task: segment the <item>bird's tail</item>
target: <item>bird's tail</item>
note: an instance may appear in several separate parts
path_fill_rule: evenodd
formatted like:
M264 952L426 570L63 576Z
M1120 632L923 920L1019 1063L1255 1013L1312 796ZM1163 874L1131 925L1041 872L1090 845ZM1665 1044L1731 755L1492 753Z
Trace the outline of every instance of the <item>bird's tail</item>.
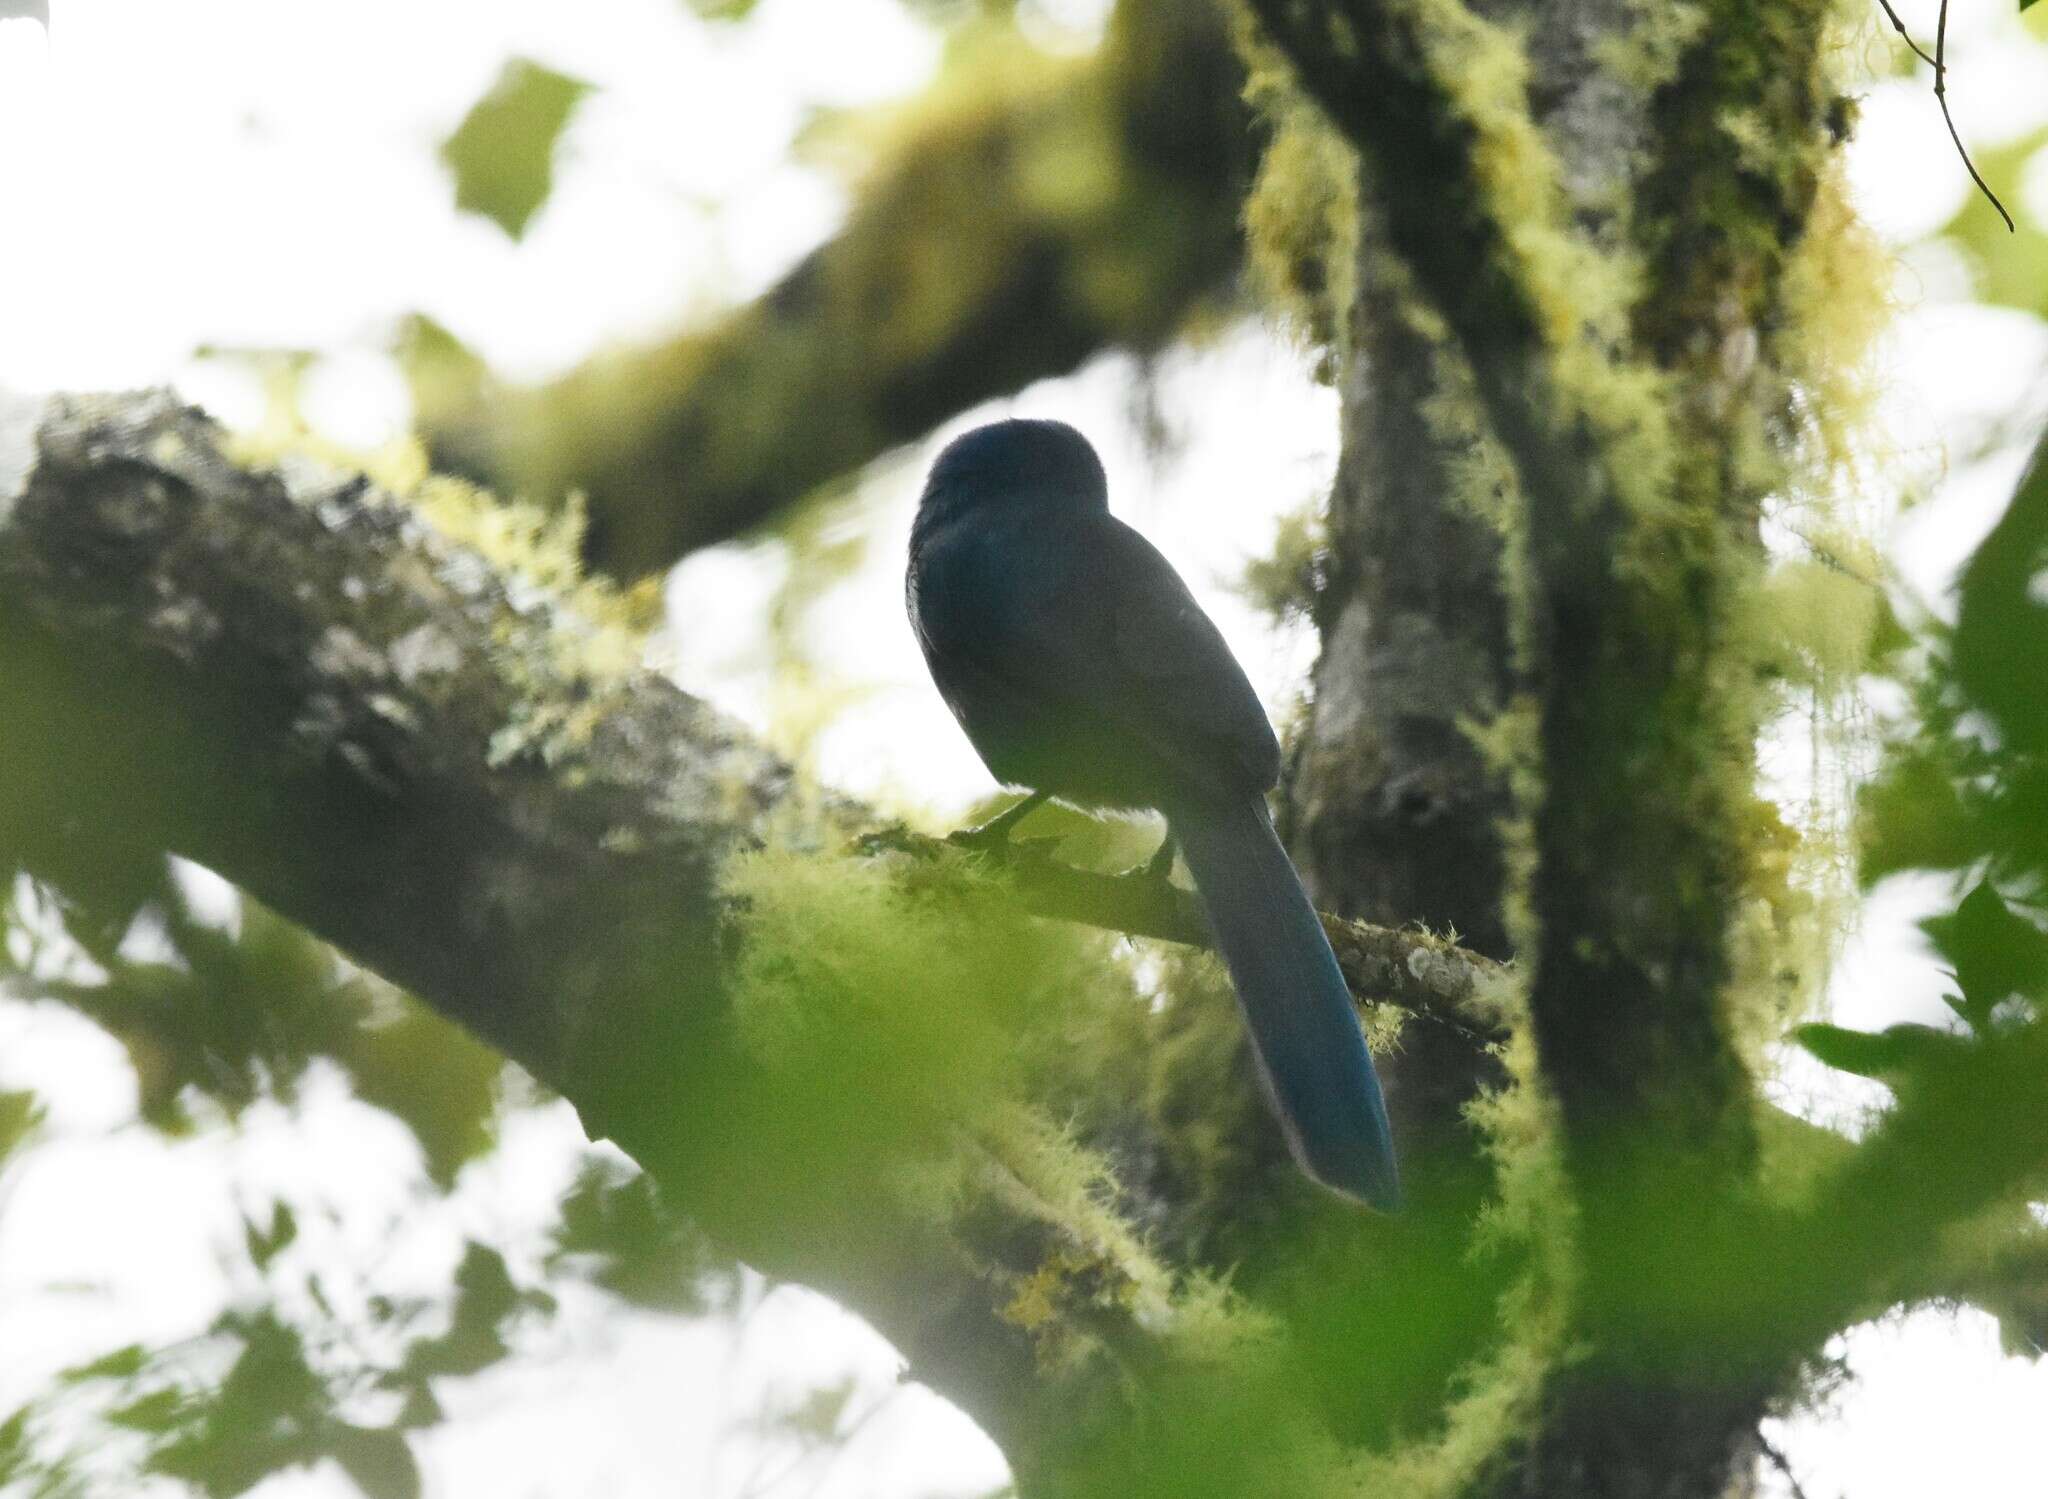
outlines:
M1173 808L1168 817L1208 915L1212 932L1234 982L1263 1079L1293 1155L1309 1176L1384 1212L1399 1207L1398 1176L1384 1103L1351 998L1325 934L1266 812L1263 798L1249 797Z

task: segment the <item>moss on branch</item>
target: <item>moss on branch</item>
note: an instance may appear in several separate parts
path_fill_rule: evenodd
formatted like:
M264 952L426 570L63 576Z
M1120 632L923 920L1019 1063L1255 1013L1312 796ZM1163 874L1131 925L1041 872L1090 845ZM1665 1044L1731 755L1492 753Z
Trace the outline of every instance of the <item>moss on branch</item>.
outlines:
M1311 1426L1285 1330L1190 1261L1163 1258L1140 1227L1191 1206L1166 1195L1204 1180L1126 1178L1123 1162L1160 1156L1162 1128L1198 1129L1202 1110L1242 1113L1228 1076L1178 1095L1196 1109L1165 1125L1137 1098L1086 1101L1118 1129L1099 1141L1075 1132L1077 1080L1111 1077L1075 1055L1073 1036L1158 1026L1121 967L1070 927L1028 919L1003 885L961 867L834 856L861 810L805 790L786 766L714 712L648 672L592 664L573 644L588 627L562 600L504 573L360 475L300 459L251 470L227 455L219 428L166 396L0 401L0 752L13 809L3 829L9 854L58 877L115 854L174 851L204 863L518 1059L649 1169L729 1253L837 1296L895 1341L917 1374L973 1414L1024 1471L1103 1479L1151 1460L1199 1472L1226 1435L1255 1469L1299 1463L1301 1448L1261 1455L1248 1423ZM593 703L589 717L504 753L504 730L550 702ZM1201 1416L1135 1448L1141 1410ZM1337 1211L1300 1188L1305 1212Z
M423 390L423 419L441 463L532 494L580 490L589 500L588 559L600 570L629 577L659 570L686 552L764 523L791 502L975 404L1069 370L1104 347L1155 349L1179 331L1200 301L1220 295L1239 262L1238 213L1250 160L1239 70L1220 8L1206 0L1123 0L1097 55L1066 63L1033 58L1022 38L959 51L927 98L903 109L885 132L844 226L763 297L710 327L605 356L542 390L449 402Z

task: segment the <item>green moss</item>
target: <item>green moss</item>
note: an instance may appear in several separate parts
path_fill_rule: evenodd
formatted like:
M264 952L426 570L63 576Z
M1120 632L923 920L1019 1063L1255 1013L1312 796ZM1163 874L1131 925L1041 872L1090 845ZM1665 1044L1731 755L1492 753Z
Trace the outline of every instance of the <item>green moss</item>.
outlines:
M1347 1465L1352 1491L1385 1495L1392 1499L1459 1499L1505 1466L1538 1426L1549 1381L1569 1360L1571 1305L1576 1285L1576 1225L1561 1154L1555 1106L1543 1091L1526 1023L1526 996L1519 978L1505 972L1483 1000L1514 1035L1502 1056L1511 1081L1506 1088L1480 1096L1468 1110L1495 1165L1498 1197L1482 1212L1470 1251L1476 1259L1524 1265L1501 1296L1498 1339L1456 1375L1441 1425L1428 1435L1397 1444L1387 1452L1354 1454Z
M1054 1015L1084 986L1078 940L1069 932L1025 917L999 881L977 874L965 860L946 860L943 878L917 862L765 851L733 858L724 872L725 895L746 910L746 948L732 966L733 1010L746 1048L770 1069L863 1076L864 1088L885 1110L968 1118L1004 1093L1013 1036L1027 1017Z
M1674 79L1686 52L1709 22L1703 7L1688 0L1635 0L1631 24L1597 39L1592 50L1601 69L1645 97Z
M1266 303L1293 336L1324 356L1318 372L1325 380L1333 379L1354 294L1359 209L1356 154L1320 113L1296 92L1263 86L1254 93L1269 114L1272 132L1244 211L1251 268Z
M1238 587L1243 597L1278 621L1312 617L1326 578L1329 558L1329 540L1320 503L1282 515L1270 553L1247 564Z

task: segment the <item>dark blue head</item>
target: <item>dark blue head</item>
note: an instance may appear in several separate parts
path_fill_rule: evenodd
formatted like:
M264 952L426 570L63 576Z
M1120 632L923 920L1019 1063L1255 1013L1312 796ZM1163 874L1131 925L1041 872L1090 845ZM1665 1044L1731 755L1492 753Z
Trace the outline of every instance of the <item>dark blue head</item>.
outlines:
M1053 420L1012 419L975 428L949 443L934 464L923 491L923 508L953 510L991 501L1076 501L1094 508L1107 507L1106 475L1093 447L1074 427Z

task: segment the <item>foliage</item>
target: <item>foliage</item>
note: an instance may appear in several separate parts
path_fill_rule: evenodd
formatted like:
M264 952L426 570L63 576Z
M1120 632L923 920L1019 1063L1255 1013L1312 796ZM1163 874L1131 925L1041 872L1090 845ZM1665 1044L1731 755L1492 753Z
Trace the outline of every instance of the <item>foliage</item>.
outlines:
M490 219L514 239L519 239L552 190L555 152L559 138L577 104L591 85L524 59L509 61L495 82L443 144L442 159L455 178L457 207Z
M704 1315L730 1295L731 1270L661 1204L641 1174L593 1155L563 1198L555 1237L534 1280L515 1280L499 1247L470 1239L438 1292L384 1292L323 1233L309 1243L307 1218L325 1219L317 1182L243 1217L240 1243L221 1252L241 1264L237 1297L203 1330L164 1345L127 1344L67 1371L46 1395L16 1410L0 1429L0 1473L42 1495L126 1492L144 1473L177 1479L208 1495L234 1496L275 1472L331 1458L373 1499L402 1499L419 1493L419 1473L406 1438L443 1420L436 1383L477 1373L517 1355L517 1329L550 1318L559 1286L588 1285L633 1304L674 1314ZM499 1055L250 900L198 902L199 879L155 860L155 872L106 885L19 875L9 913L8 1004L57 1002L104 1027L131 1059L139 1123L171 1138L230 1131L258 1104L290 1103L323 1064L342 1069L356 1098L387 1113L419 1147L418 1212L431 1213L455 1191L464 1165L491 1151L512 1096ZM0 1093L0 1169L21 1170L35 1159L41 1109L30 1093Z
M1949 1028L1902 1022L1874 1035L1821 1024L1800 1028L1795 1039L1832 1068L1886 1081L1897 1092L1899 1113L1918 1116L1916 1127L1936 1137L1968 1138L1975 1120L2036 1111L2044 1077L2028 1059L2048 1025L2048 717L2038 685L2038 665L2048 644L2048 599L2034 582L2048 558L2048 444L2042 445L2009 508L1961 573L1956 627L1935 632L1918 653L1917 716L1893 741L1884 770L1865 796L1866 877L1872 881L1910 870L1945 871L1961 893L1952 911L1925 921L1924 930L1954 977ZM2037 1138L1996 1130L1975 1149L1970 1170L1982 1176L1981 1199L2001 1206L1935 1287L1971 1281L1970 1256L2037 1258L2041 1229L2020 1206L2048 1188L2048 1165ZM2003 1292L1985 1300L2005 1321L2009 1348L2036 1348L2034 1304Z
M1367 162L1291 81L1279 52L1250 45L1252 96L1272 134L1246 216L1254 270L1333 380L1357 368L1350 316L1364 284L1431 353L1419 418L1449 457L1445 505L1484 518L1507 546L1517 614L1511 666L1526 694L1464 729L1512 783L1515 927L1541 957L1539 815L1576 806L1616 858L1583 883L1626 915L1576 942L1555 945L1578 960L1603 940L1632 968L1614 1031L1698 1002L1693 1051L1544 1053L1529 971L1487 996L1462 1107L1477 1188L1470 1216L1438 1236L1408 1224L1360 1224L1293 1178L1247 1085L1240 1027L1206 959L1133 957L1107 940L1022 917L997 878L823 851L810 829L724 862L718 908L728 923L718 1025L747 1079L714 1122L784 1169L737 1183L757 1219L807 1223L828 1281L843 1243L900 1236L988 1298L995 1359L1022 1347L1032 1382L1007 1392L1020 1424L1082 1413L1013 1451L1022 1478L1114 1492L1481 1492L1566 1412L1649 1392L1633 1417L1692 1414L1732 1366L1735 1427L1787 1396L1804 1353L1844 1320L1895 1300L1974 1295L2006 1316L2014 1346L2036 1340L2040 1299L2024 1294L2039 1235L2023 1204L2043 1189L2039 1140L1989 1123L2034 1116L2048 949L2048 479L2040 466L1965 576L1954 632L1906 651L1859 528L1831 510L1854 451L1878 268L1825 149L1816 76L1774 73L1811 49L1820 12L1750 18L1731 5L1687 9L1609 47L1598 60L1630 99L1708 103L1633 225L1618 204L1596 235L1568 196L1575 164L1530 108L1541 38L1481 19L1447 0L1405 6L1441 74L1447 125L1468 154L1472 206L1506 230L1482 259L1532 315L1527 366L1549 381L1540 414L1596 453L1591 490L1546 517L1562 533L1602 519L1584 551L1629 629L1595 640L1591 722L1553 737L1532 688L1555 659L1585 594L1544 615L1529 474L1470 333L1377 216L1400 163ZM1121 105L1128 72L1144 72L1135 28L1086 62L1010 52L1011 7L970 5L939 85L913 112L811 133L812 149L868 158L858 234L709 340L598 368L555 400L626 470L650 467L640 428L687 407L736 340L764 362L734 381L715 415L746 431L739 476L801 434L841 439L781 355L821 357L825 385L887 383L853 359L935 355L949 401L961 387L948 340L1011 293L1016 264L1049 266L1026 302L1073 312L1091 338L1165 336L1188 303L1180 222ZM519 1356L573 1285L681 1316L730 1306L738 1273L651 1183L607 1154L590 1154L540 1255L467 1236L429 1294L339 1272L315 1244L311 1201L279 1198L243 1215L233 1302L191 1339L98 1357L0 1424L0 1479L45 1493L169 1477L220 1496L297 1466L336 1462L366 1494L418 1492L412 1441L442 1418L437 1388ZM14 882L7 980L30 1003L62 1005L114 1037L129 1058L140 1126L169 1137L229 1131L328 1075L403 1126L418 1149L422 1213L442 1207L534 1090L479 1043L247 898L203 910L190 879L116 829L0 811L0 865ZM1928 925L1956 977L1953 1028L1805 1025L1793 1035L1827 1065L1893 1085L1898 1107L1866 1148L1801 1132L1767 1112L1742 1071L1813 995L1816 923L1808 844L1753 792L1756 723L1802 697L1833 704L1876 660L1931 663L1866 808L1867 877L1931 867L1959 880L1954 912ZM637 658L652 590L629 596L584 576L575 505L502 503L401 444L368 464L414 518L486 560L521 599L574 601L516 663L539 688L569 684L501 729L490 768L533 760L573 775L575 752ZM549 190L566 123L587 86L533 64L513 63L444 152L463 207L524 234ZM1559 1084L1622 1080L1640 1133L1684 1139L1655 1111L1709 1094L1759 1154L1647 1193L1597 1150L1630 1133L1567 1119ZM1249 589L1274 612L1315 612L1344 540L1291 521ZM782 534L792 565L772 630L839 574L856 550L839 510L816 505ZM1941 1167L1963 1157L1928 1207L1892 1237L1851 1211L1829 1214L1831 1187L1885 1202L1888 1162ZM848 1437L854 1390L829 1384L760 1423L804 1457ZM444 329L411 330L414 374L484 388L482 367ZM0 1166L15 1170L38 1149L39 1100L0 1094ZM1656 951L1664 871L1709 942ZM244 456L268 461L317 446L286 402ZM973 378L1000 382L1038 364L970 347ZM1476 1285L1482 1310L1447 1329L1438 1290ZM1756 544L1765 515L1795 535L1796 555L1770 563ZM1709 20L1728 27L1715 67L1684 68ZM870 411L834 463L895 431ZM915 1330L976 1308L890 1308ZM1090 826L1086 852L1108 858L1131 830ZM1000 253L950 252L970 218ZM1652 814L1633 848L1609 806ZM696 0L700 14L734 20L748 0Z

